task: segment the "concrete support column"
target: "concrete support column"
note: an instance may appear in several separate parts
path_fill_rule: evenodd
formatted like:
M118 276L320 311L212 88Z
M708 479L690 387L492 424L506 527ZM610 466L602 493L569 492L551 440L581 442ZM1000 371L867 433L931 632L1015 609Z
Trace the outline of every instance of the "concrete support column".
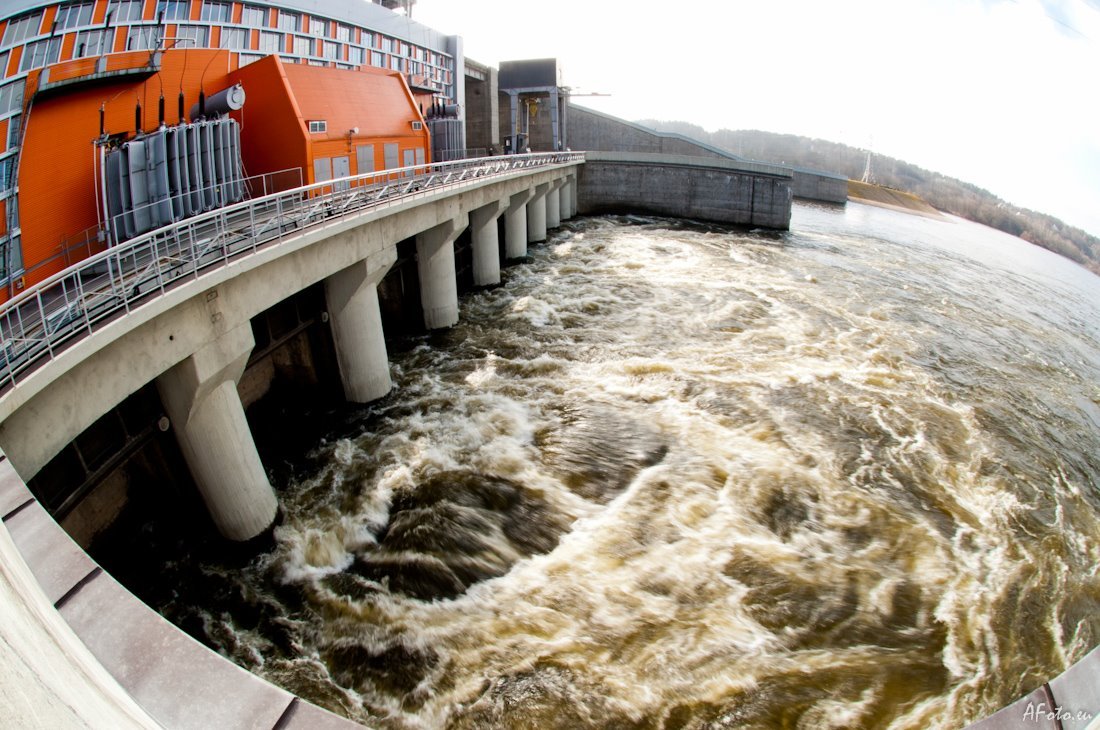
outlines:
M156 383L182 451L201 494L220 532L229 539L243 541L256 537L272 525L277 513L277 500L261 462L235 387L254 345L250 323L246 322L220 337L158 377Z
M536 186L534 195L527 206L527 242L531 243L545 241L547 236L546 197L551 183L544 183Z
M574 215L574 211L572 203L572 190L574 183L572 177L567 177L559 191L560 220L565 221L571 219Z
M561 223L560 202L560 196L559 191L563 182L561 179L552 183L546 195L546 225L548 230L559 227Z
M458 322L458 308L457 285L453 242L466 226L465 215L436 226L417 235L416 240L418 271L425 325L429 330L450 327Z
M472 245L474 286L490 286L500 283L500 266L498 229L497 220L508 205L508 201L499 201L474 210L470 214L470 222Z
M361 261L325 279L325 292L340 373L346 399L352 402L365 403L378 399L388 394L392 386L381 316L377 294L377 285L388 269L369 271L367 261Z
M527 229L527 203L535 193L533 188L511 196L505 214L505 260L513 260L525 257L527 253L528 234Z

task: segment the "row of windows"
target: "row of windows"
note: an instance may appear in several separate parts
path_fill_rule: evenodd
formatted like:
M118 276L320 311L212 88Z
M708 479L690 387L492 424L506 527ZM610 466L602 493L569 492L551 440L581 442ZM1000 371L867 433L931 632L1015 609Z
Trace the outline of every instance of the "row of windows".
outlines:
M354 30L351 26L311 16L307 18L299 13L276 10L274 28L292 33L301 33L346 43L354 42ZM411 58L416 61L453 69L450 59L444 55L362 29L362 45L379 49L384 53ZM0 41L2 47L14 46L40 34L43 11L38 10L10 20ZM89 0L80 0L59 6L51 32L87 26L92 22L94 3ZM142 21L144 0L109 0L107 11L110 25ZM158 23L190 20L191 0L157 0L155 17ZM203 0L200 12L200 21L216 24L232 23L232 3L227 0ZM262 7L244 4L240 24L256 28L270 28L268 9Z
M178 25L172 38L162 38L163 26L143 25L127 28L125 49L129 51L154 50L160 46L181 48L208 47L210 43L210 27L194 25ZM353 67L367 64L366 49L348 44L346 60L343 45L334 41L292 35L290 52L298 56L311 56L331 61L345 61ZM100 29L78 31L73 50L73 58L95 57L113 50L116 29ZM59 60L62 38L56 37L33 42L26 46L20 60L19 71L23 72L55 63ZM418 75L425 74L438 83L449 81L448 75L441 69L391 55L388 65L390 69ZM220 47L232 51L252 51L250 29L229 27L221 29ZM258 49L263 54L279 54L287 52L285 35L281 33L260 31ZM383 53L371 50L370 64L384 69L387 65ZM7 66L8 51L0 54L0 72Z

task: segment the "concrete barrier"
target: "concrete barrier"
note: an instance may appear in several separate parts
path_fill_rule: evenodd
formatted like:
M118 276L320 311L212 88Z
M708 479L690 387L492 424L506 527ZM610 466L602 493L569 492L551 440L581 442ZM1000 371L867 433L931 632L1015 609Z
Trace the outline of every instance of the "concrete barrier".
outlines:
M660 154L607 152L586 153L586 163L578 174L578 204L580 213L636 212L785 230L789 228L791 212L791 171L786 168L754 162Z

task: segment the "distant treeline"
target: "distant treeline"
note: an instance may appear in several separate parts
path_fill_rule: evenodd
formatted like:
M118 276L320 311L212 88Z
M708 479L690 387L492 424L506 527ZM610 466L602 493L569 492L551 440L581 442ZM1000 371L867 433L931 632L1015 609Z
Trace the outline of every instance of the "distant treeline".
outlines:
M938 209L1004 231L1064 256L1100 275L1100 240L1049 215L1013 206L977 186L933 172L894 158L871 154L871 182L917 195ZM710 144L746 158L818 169L844 175L851 179L861 180L867 163L867 151L818 139L750 130L722 130L712 133L688 122L644 120L638 124L660 131L678 133Z

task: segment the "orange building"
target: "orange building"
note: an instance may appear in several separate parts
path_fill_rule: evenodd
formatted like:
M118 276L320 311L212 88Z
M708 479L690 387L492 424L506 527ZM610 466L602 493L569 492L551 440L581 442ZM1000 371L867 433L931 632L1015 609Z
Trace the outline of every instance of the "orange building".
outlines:
M254 3L223 0L76 0L60 3L13 0L0 20L0 142L8 140L0 156L0 302L112 243L171 220L236 199L218 196L193 209L179 204L183 193L151 173L155 160L163 162L165 133L179 127L179 137L210 134L192 111L200 102L240 83L244 106L221 109L234 121L218 131L233 139L234 161L224 160L225 171L243 179L281 172L240 188L245 195L373 171L430 162L432 146L423 110L462 103L462 40L431 30L381 6L359 0L333 0L322 4L305 0ZM166 213L138 220L160 200Z

